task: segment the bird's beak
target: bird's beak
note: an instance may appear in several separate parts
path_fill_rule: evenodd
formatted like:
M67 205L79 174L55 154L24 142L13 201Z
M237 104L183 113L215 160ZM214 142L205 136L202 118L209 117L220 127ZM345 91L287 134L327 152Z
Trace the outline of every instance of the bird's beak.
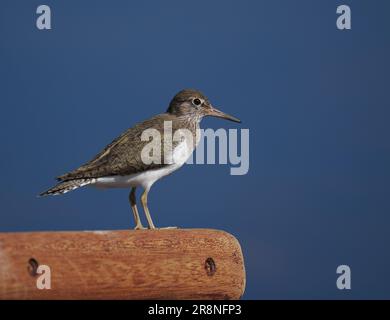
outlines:
M234 122L241 123L241 120L238 119L217 109L211 106L211 107L207 112L207 116L211 116L226 119Z

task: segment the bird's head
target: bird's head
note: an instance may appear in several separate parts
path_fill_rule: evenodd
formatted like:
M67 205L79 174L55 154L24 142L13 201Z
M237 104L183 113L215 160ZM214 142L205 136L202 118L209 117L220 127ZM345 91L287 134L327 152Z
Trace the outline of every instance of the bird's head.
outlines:
M213 107L207 98L200 91L190 89L186 89L179 92L175 95L171 101L169 106L167 112L179 116L186 116L195 118L200 120L202 118L206 116L210 116L217 117L240 123L240 120L217 109Z

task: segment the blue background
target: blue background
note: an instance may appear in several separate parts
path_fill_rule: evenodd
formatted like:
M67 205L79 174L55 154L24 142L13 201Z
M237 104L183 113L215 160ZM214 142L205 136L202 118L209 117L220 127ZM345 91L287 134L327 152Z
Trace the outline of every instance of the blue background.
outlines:
M36 198L37 194L53 184L53 177L73 169L88 160L120 133L137 122L164 111L173 95L182 88L193 87L202 90L214 104L243 120L241 126L218 119L204 119L202 128L250 128L250 172L244 176L230 176L228 165L189 165L154 185L149 198L151 211L157 225L224 229L235 235L242 245L247 269L246 299L283 298L390 298L390 140L389 113L390 37L389 1L178 1L44 1L52 10L52 31L40 31L35 27L37 7L42 1L4 1L0 2L0 132L1 138L0 231L114 229L129 228L133 223L126 190L99 191L87 188L59 197ZM352 31L339 31L336 27L336 6L349 3L352 10ZM336 267L343 263L352 268L352 291L341 291L336 288Z

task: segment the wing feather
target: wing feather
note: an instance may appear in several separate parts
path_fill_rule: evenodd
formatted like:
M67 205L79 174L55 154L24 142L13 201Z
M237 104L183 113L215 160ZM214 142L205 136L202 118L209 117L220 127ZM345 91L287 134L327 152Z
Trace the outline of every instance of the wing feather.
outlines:
M128 175L143 171L147 169L156 169L168 165L163 163L163 150L161 151L162 159L161 163L144 164L141 158L141 150L151 141L142 141L141 136L143 131L150 128L157 129L161 134L161 139L163 139L164 121L173 120L171 115L166 113L158 115L135 126L127 130L109 144L91 160L73 171L57 177L57 180L64 181L76 179L95 178L116 175ZM173 142L173 148L176 146L178 142ZM160 146L163 148L163 142Z

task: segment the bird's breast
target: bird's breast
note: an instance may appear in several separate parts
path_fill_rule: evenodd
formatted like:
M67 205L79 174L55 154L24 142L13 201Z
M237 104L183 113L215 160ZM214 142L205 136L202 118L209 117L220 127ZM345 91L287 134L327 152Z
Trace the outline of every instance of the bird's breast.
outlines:
M197 143L196 141L191 141L191 139L183 139L173 150L172 156L173 160L172 162L177 165L183 165L188 159L191 155L195 148Z

